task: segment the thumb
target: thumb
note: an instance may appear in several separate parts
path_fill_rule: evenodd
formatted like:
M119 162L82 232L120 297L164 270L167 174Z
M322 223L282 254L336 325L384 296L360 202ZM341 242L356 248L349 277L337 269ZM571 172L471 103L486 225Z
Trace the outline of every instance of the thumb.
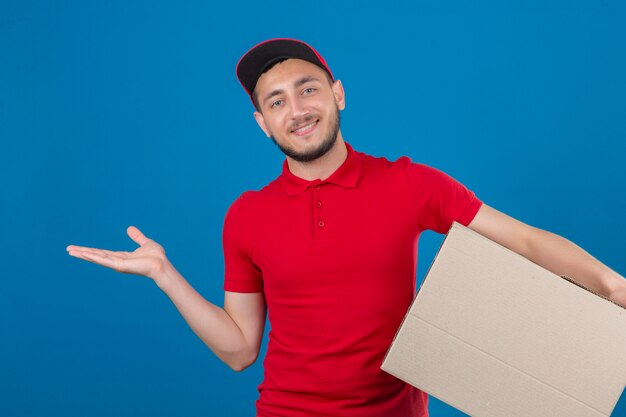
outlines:
M130 238L135 242L141 246L142 246L149 241L150 241L139 229L134 226L129 226L127 229L127 233Z

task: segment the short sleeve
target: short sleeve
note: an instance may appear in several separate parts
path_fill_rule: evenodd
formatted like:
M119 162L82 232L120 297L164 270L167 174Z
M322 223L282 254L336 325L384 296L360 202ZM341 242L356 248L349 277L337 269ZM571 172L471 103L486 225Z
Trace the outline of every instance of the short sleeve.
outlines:
M251 251L243 229L241 225L245 219L242 207L243 195L234 202L228 210L225 217L223 231L223 244L225 271L224 284L224 291L247 293L263 292L263 283L261 271L253 262L250 255Z
M447 233L454 221L468 226L474 218L483 202L477 198L474 193L458 181L441 171L423 164L413 163L407 158L406 169L411 195L415 206L418 224L422 230L431 230L441 233Z

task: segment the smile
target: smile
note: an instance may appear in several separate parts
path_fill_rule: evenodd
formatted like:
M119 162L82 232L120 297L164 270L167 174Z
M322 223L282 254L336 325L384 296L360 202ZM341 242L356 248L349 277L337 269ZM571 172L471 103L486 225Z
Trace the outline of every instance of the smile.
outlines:
M315 120L315 121L298 128L291 131L293 133L298 136L304 136L311 133L316 127L319 121L320 120Z

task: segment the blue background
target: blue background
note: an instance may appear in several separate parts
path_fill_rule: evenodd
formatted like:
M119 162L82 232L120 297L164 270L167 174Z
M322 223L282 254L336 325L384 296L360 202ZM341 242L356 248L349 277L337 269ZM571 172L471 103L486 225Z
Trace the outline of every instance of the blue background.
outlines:
M10 416L163 416L252 415L262 372L261 360L243 373L233 373L198 340L163 293L147 278L124 275L69 257L64 250L68 243L131 251L135 246L124 233L131 223L164 245L172 262L199 292L217 305L223 303L221 233L224 211L242 191L261 187L279 173L283 156L259 130L252 117L252 107L233 72L238 59L251 45L271 37L296 37L313 44L322 54L347 91L347 108L343 113L343 136L358 150L394 159L404 154L445 171L473 189L486 203L525 222L564 235L622 274L626 273L624 246L626 104L626 8L620 1L388 2L382 8L375 2L202 2L122 1L110 2L1 0L0 5L0 211L2 222L0 233L0 414ZM421 239L418 280L422 279L442 237L428 232ZM432 416L463 415L432 399ZM626 415L626 404L620 404L614 415Z

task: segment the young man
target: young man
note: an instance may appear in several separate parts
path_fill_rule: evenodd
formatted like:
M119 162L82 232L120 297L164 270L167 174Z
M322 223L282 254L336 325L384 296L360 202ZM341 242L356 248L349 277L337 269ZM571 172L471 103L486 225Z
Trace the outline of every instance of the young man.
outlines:
M403 157L394 162L360 153L344 141L339 126L339 114L346 104L341 82L335 79L322 57L309 45L292 39L274 39L252 47L237 64L237 76L256 107L254 116L261 129L286 155L282 174L260 191L247 192L234 202L226 215L223 240L226 268L224 309L208 302L193 289L167 259L161 246L131 226L127 233L140 247L132 253L68 246L68 254L121 271L150 277L171 299L194 331L225 363L239 371L256 361L264 329L266 307L272 325L257 409L258 416L427 416L427 395L381 371L379 366L414 295L418 237L424 229L445 233L455 220L558 274L570 276L583 285L626 306L626 280L575 245L558 236L524 224L482 203L472 192L446 174Z

